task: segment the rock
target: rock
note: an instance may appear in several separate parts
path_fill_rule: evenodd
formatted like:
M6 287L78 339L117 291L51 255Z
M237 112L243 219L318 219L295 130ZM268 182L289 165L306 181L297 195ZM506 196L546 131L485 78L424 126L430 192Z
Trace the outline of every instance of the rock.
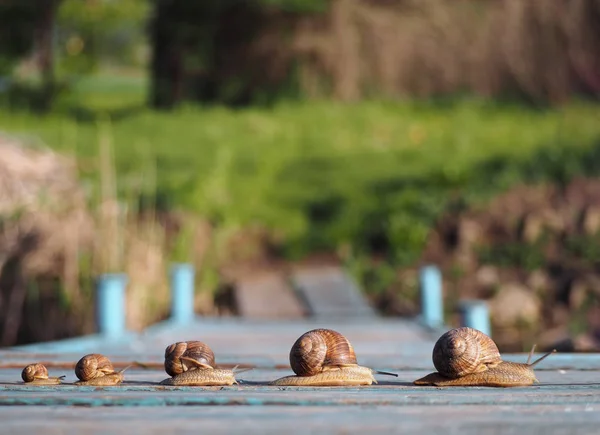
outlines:
M458 235L459 239L458 244L460 248L471 248L475 244L479 242L482 231L481 226L476 220L470 219L461 219L458 230Z
M550 288L552 283L550 278L546 272L540 269L536 269L530 273L526 280L527 286L536 292L540 291L544 291Z
M500 279L499 273L497 267L488 265L486 265L479 268L476 273L475 277L476 277L477 284L486 289L492 288L498 284Z
M539 299L529 288L517 283L509 283L501 287L495 297L490 300L490 310L493 324L502 327L507 327L525 324L531 325L536 324L540 321L540 316L541 304Z
M542 219L539 215L532 213L523 217L520 224L519 229L519 239L520 239L528 243L532 243L538 240L541 236L544 228L544 224Z
M586 208L582 213L581 226L580 230L587 235L594 235L598 233L600 229L600 207L592 205Z
M574 349L575 352L598 352L600 349L600 344L592 335L585 333L587 334L582 334L577 336L573 339Z
M594 331L600 331L600 307L597 302L596 304L590 307L588 311L586 316L589 330Z
M519 235L520 239L528 243L534 243L543 235L546 230L555 233L559 233L565 230L566 226L565 218L561 214L559 211L549 208L547 208L540 211L533 212L526 215L522 218L520 228Z
M589 292L589 287L587 282L583 279L575 280L571 286L569 293L569 307L573 310L578 310L582 308L587 299Z
M540 349L551 349L560 347L564 352L564 349L572 348L573 346L571 338L566 326L561 326L550 328L540 332L537 339L537 343Z
M553 325L562 326L566 326L569 322L570 316L570 312L567 306L563 305L565 304L556 303L552 308L550 316L551 316L547 321L548 324Z

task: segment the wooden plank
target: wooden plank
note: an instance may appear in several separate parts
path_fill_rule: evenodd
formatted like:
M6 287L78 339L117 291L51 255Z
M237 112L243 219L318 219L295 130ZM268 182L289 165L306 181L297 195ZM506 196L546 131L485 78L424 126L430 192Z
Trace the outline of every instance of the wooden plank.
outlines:
M438 334L432 335L409 319L351 318L277 320L230 318L205 318L184 326L169 322L156 325L140 334L131 334L117 341L94 336L62 342L31 345L0 350L0 433L133 433L137 432L160 433L197 433L199 426L208 433L335 433L380 432L466 434L485 433L597 433L600 414L600 354L556 354L543 361L535 372L541 384L509 389L416 387L412 381L432 371L431 352ZM377 375L378 384L366 387L274 387L267 384L274 379L292 374L288 361L289 348L300 334L315 327L328 327L344 333L353 344L360 364L398 374L397 378ZM225 387L165 387L157 384L167 376L162 366L164 347L171 342L198 338L208 343L214 350L219 364L230 367L236 364L252 364L257 368L237 375L240 385ZM92 351L104 353L120 367L134 361L151 362L149 369L134 366L127 371L123 385L104 388L63 385L47 387L32 387L20 383L20 370L25 364L39 360L51 362L50 375L65 375L67 384L75 381L73 365L82 355ZM503 359L524 362L527 354L507 354Z
M361 433L450 434L460 435L485 434L597 434L600 415L596 406L577 405L566 408L560 405L538 407L534 405L521 408L506 407L501 409L494 405L456 407L434 406L421 407L417 406L399 407L390 406L364 407L345 406L333 407L306 406L302 407L274 406L267 415L261 407L229 407L209 406L201 408L194 407L88 408L12 407L0 408L0 419L2 423L2 433L27 434L33 433L56 434L75 433L98 434L114 433L119 434L142 433L163 434L167 433L188 434L206 433L261 434L331 433L338 434Z
M339 267L330 267L306 267L298 269L292 274L292 279L297 292L305 302L312 316L324 318L347 317L368 317L375 316L375 311L368 303L351 277Z
M435 342L438 336L428 332L409 319L386 318L326 319L304 319L281 321L232 318L203 318L184 326L166 322L156 325L140 334L131 334L121 340L110 340L95 336L83 337L78 339L22 346L0 350L0 367L28 362L33 357L56 362L73 363L83 355L92 352L106 353L115 362L125 362L133 360L162 364L165 347L177 341L196 339L206 342L214 351L218 362L225 365L248 364L266 368L289 365L289 351L295 340L303 333L314 328L332 328L344 334L354 346L359 363L372 366L427 370L433 369L431 354ZM543 361L537 370L555 369L578 370L597 370L600 366L600 357L596 354L577 354L557 353ZM523 362L527 361L527 353L517 354L504 354L503 358L510 361Z
M274 272L267 272L259 275L242 278L237 282L235 292L236 302L239 314L243 317L249 318L270 319L293 319L305 317L305 311L303 306L297 298L282 274Z
M268 405L283 403L299 405L307 401L325 406L344 404L369 405L452 404L456 405L497 403L502 404L583 402L588 403L600 403L600 392L599 371L574 371L569 373L547 370L536 372L540 383L530 386L507 389L479 387L459 387L445 388L414 386L413 380L426 375L427 371L389 369L398 374L397 378L376 374L377 383L370 386L350 387L278 387L269 385L270 381L293 374L290 369L257 369L239 374L237 378L239 385L220 387L168 387L157 384L168 376L164 371L159 369L145 370L133 368L126 372L124 383L118 386L101 388L72 385L77 380L72 369L49 369L51 374L65 375L64 384L55 386L35 386L23 384L20 378L20 369L0 369L0 404L6 404L14 398L30 398L32 404L43 404L50 400L60 400L71 397L76 392L78 398L85 401L105 397L109 398L118 396L133 403L140 400L168 400L172 403L203 405L225 403L252 404L260 398L261 404ZM65 399L64 405L72 403ZM217 402L211 402L214 397Z

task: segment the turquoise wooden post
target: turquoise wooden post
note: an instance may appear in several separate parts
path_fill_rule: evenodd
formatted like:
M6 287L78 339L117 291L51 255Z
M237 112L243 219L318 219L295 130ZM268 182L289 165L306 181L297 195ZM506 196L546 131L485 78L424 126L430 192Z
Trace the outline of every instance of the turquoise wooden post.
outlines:
M424 266L420 271L420 284L421 306L422 321L426 326L434 328L443 326L443 306L442 283L442 276L439 268L433 265Z
M99 334L115 338L123 335L126 329L125 293L125 289L127 282L127 276L124 274L104 274L98 277L96 290L97 324Z
M461 325L473 328L479 330L487 335L491 337L491 328L488 305L485 301L479 300L464 300L459 303L459 309L461 321Z
M178 263L171 266L171 317L175 322L182 323L186 323L192 321L194 317L194 285L195 273L194 268L191 264L183 263Z

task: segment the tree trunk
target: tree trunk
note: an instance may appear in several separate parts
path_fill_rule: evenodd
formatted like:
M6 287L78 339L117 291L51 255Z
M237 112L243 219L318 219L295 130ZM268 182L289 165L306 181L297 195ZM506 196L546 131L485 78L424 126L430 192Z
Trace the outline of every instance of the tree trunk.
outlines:
M39 0L39 11L35 25L34 38L34 44L36 52L37 64L42 80L42 91L40 103L41 109L45 110L49 109L56 92L56 86L54 70L54 29L56 14L60 0Z
M172 11L170 7L172 2L160 0L156 3L153 20L150 25L150 34L153 51L151 69L151 105L156 108L171 108L178 103L182 96L183 76L183 59L174 34L170 27Z

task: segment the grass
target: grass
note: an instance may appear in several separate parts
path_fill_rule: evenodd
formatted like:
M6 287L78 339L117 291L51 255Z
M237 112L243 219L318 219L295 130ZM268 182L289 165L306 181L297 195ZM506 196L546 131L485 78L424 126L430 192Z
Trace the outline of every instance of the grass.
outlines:
M414 260L433 220L448 204L448 198L484 199L518 182L560 178L597 170L598 159L591 160L600 143L600 126L597 105L576 102L558 109L535 109L467 100L451 104L400 102L366 102L352 105L330 102L283 103L271 108L240 109L187 107L168 113L139 110L115 118L101 117L95 121L78 119L65 112L38 117L25 113L0 112L0 129L13 133L35 135L54 149L79 155L82 174L94 190L98 185L98 128L108 129L114 148L119 194L122 198L156 196L163 207L188 209L224 227L265 226L284 238L284 252L293 257L318 249L333 249L350 244L358 253L382 248L400 263ZM156 165L156 185L148 192L144 179ZM115 94L119 94L124 87L114 86Z
M279 253L293 259L317 251L337 251L366 291L374 297L398 286L398 267L416 264L435 220L446 210L481 204L514 184L547 181L564 183L574 176L600 174L600 128L597 105L579 101L554 109L539 109L467 99L448 102L373 101L350 104L323 101L283 102L269 108L184 107L172 112L158 112L144 108L146 82L132 77L99 77L80 80L56 104L56 110L45 116L0 107L0 131L35 139L56 150L77 156L82 181L89 191L91 208L96 220L99 245L91 252L81 252L75 268L82 282L79 293L71 298L71 310L90 311L92 278L100 272L127 271L132 310L128 320L137 329L157 321L167 311L168 291L165 279L168 264L174 261L192 261L197 267L198 312L214 312L214 296L220 284L219 265L230 248L229 237L250 228L246 234L259 234L266 229ZM173 241L153 210L140 222L136 212L147 205L163 210L185 210L197 218L186 218L182 232ZM503 246L480 254L497 263L536 260L520 246ZM415 300L419 286L402 281L402 298ZM124 214L117 219L109 213L116 194ZM233 247L237 258L254 246ZM57 286L60 295L68 284L65 277ZM583 249L575 242L571 249Z
M136 74L126 74L120 70L110 74L105 73L98 75L84 76L73 82L71 91L57 103L58 109L69 110L77 109L84 110L88 113L96 113L104 111L116 111L142 107L146 103L145 93L148 84L146 79Z

